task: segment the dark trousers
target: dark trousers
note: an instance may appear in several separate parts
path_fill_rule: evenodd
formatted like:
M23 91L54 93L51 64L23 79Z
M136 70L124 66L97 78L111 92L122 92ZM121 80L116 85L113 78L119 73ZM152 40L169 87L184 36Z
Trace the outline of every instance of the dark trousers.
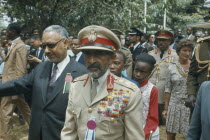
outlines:
M161 125L165 125L166 124L166 120L164 118L163 120L162 113L164 110L164 104L158 104L158 108L159 120L159 127Z

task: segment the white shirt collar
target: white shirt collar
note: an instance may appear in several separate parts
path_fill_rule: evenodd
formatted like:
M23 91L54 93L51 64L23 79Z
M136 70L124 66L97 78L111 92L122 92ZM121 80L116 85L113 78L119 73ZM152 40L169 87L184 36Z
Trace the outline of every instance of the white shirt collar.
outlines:
M141 42L138 43L133 46L135 48L132 50L135 50L140 43Z
M73 54L72 50L68 49L70 50L67 50L67 54L71 56L72 58L74 56L74 52Z
M106 80L108 75L110 71L109 69L108 69L105 74L97 79L99 83L99 85L97 87L97 91L98 93L100 89ZM93 82L93 78L91 78L91 82Z
M57 65L58 68L57 71L56 79L59 77L67 65L70 61L70 57L67 55L65 59L59 63ZM52 69L53 69L55 65L53 62L53 65ZM52 74L52 73L51 72L51 74Z
M10 50L11 50L13 46L20 38L19 36L18 38L17 38L12 41L11 42L11 46L7 49Z
M19 41L20 37L17 38L10 42L13 44L17 42L18 39Z
M76 61L78 61L82 54L82 52L78 52L80 53L76 54Z

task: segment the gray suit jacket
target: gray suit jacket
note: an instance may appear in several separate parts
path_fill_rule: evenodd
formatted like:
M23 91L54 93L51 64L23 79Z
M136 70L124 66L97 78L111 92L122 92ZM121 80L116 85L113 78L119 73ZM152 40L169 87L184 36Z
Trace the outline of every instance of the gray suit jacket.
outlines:
M189 128L188 134L186 140L209 140L210 136L209 137L210 129L210 93L209 95L210 87L210 82L208 81L209 82L204 82L201 86L199 90L197 98L195 107L193 113L190 125L190 130Z
M86 68L82 65L75 61L76 60L71 59L71 60L53 86L54 89L51 93L47 94L47 89L52 67L52 62L46 61L39 64L31 73L24 76L16 80L11 81L4 84L0 86L0 97L4 96L8 96L15 95L19 93L27 93L32 92L32 109L31 120L29 128L29 140L60 140L60 132L63 127L65 119L65 114L67 106L68 100L68 93L63 93L63 89L65 80L66 73L71 73L72 77L75 78L82 75L86 73ZM45 99L48 98L48 100Z

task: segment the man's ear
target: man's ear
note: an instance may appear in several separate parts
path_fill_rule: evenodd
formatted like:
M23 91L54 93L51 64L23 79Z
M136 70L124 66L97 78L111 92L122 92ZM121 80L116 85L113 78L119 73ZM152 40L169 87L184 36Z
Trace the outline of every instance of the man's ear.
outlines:
M65 43L64 47L68 49L68 48L70 44L70 40L66 39L65 38L64 45Z

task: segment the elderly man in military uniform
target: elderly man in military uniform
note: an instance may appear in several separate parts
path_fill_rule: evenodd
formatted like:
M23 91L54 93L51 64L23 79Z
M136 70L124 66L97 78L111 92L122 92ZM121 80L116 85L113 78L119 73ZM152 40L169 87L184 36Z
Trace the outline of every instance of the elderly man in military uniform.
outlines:
M66 118L64 127L61 133L61 140L104 140L108 139L117 140L126 140L130 139L135 140L144 140L144 134L142 126L142 100L140 91L136 85L127 80L113 75L109 70L109 65L115 57L115 51L120 48L120 42L116 35L111 31L103 27L94 25L83 28L79 33L78 38L81 46L79 49L83 51L85 59L85 65L88 70L88 74L82 76L76 79L71 83L68 107L66 113Z
M159 125L163 125L165 124L165 120L163 119L161 115L164 109L164 93L166 81L166 75L165 75L167 67L168 67L169 63L174 62L175 59L177 59L177 55L175 50L169 48L169 46L173 41L173 34L170 32L166 30L161 30L156 33L157 46L158 48L149 52L149 54L153 56L156 60L156 65L155 69L154 69L150 79L148 80L152 83L158 88L158 93L159 93L158 97L158 101L159 119Z
M210 37L204 37L206 38L199 39L197 42L197 43L194 56L193 56L189 71L188 76L187 82L187 86L188 100L186 100L185 105L190 108L193 109L197 92L201 84L205 81L210 80L210 51L209 53L210 47Z

